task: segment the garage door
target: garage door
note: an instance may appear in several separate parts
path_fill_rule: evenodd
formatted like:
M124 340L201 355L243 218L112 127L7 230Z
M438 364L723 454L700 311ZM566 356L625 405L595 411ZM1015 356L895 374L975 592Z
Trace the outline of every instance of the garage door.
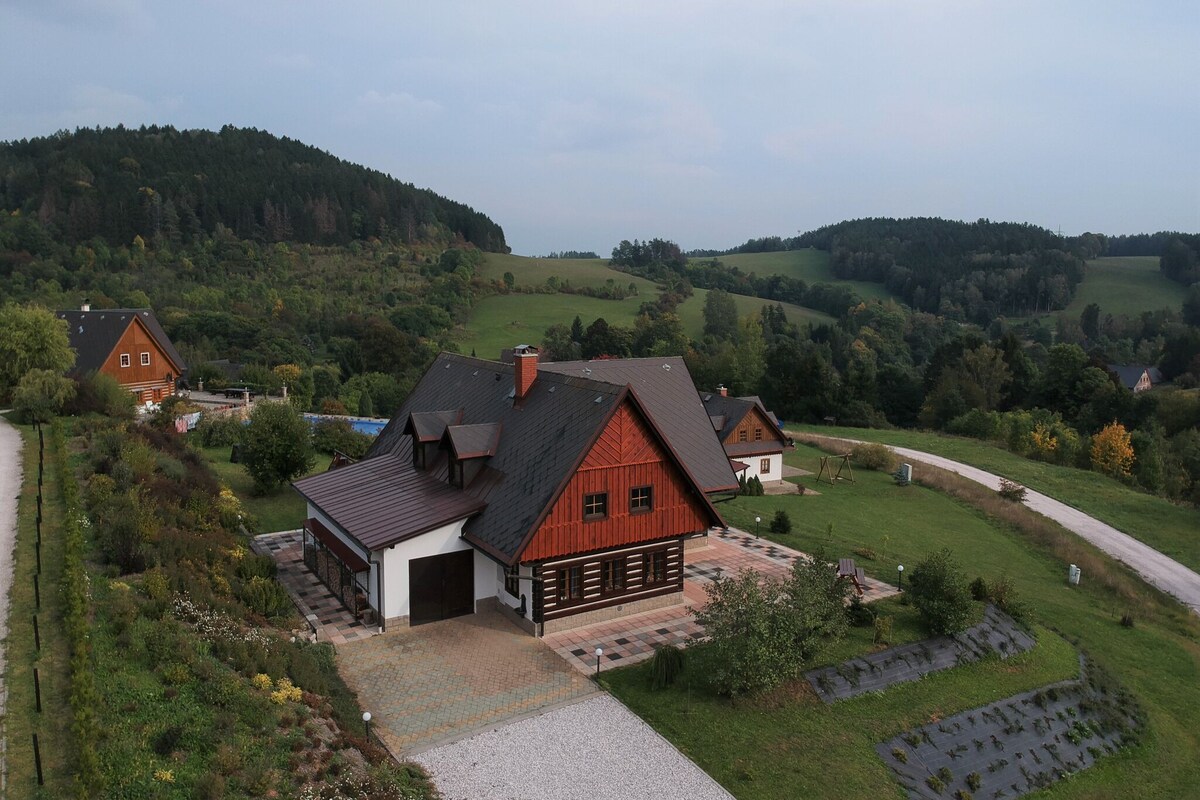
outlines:
M471 549L452 553L411 560L409 564L410 594L410 624L415 625L453 617L474 612L473 589L473 572L474 554Z

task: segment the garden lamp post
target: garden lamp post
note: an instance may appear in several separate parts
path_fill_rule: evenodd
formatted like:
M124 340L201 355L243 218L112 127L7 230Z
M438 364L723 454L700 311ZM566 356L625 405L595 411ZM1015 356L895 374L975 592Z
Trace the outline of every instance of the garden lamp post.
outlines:
M759 533L759 526L761 522L761 516L755 516L756 530L756 538L760 538Z
M902 589L902 583L904 567L901 563L897 568L898 572L898 589Z
M369 731L370 729L370 721L372 717L371 713L368 711L363 711L362 718L364 722L365 732L366 737L369 741L370 735Z
M596 664L596 676L598 679L600 672L600 668L601 658L603 654L603 647L597 646L595 650Z

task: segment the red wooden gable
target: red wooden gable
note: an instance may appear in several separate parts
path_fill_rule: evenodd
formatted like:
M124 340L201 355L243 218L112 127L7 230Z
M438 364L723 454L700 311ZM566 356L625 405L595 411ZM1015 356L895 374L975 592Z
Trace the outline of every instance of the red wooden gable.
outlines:
M536 561L680 536L706 530L713 520L705 501L698 497L684 473L658 439L632 400L626 399L617 409L519 557L520 562ZM607 491L608 512L604 519L584 521L584 495ZM631 488L652 486L652 511L630 513Z

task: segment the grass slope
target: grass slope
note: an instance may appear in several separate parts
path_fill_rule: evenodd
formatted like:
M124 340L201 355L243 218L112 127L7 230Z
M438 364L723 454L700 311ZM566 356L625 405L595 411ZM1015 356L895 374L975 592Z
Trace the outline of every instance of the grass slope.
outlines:
M1072 589L1065 582L1066 566L1013 527L994 521L972 506L920 486L898 487L888 475L858 469L855 484L817 485L811 475L800 480L821 495L740 498L718 506L730 523L753 530L753 516L763 516L763 536L806 550L822 546L830 556L850 556L855 548L872 548L877 558L856 557L869 573L893 581L898 562L911 567L933 550L950 546L970 576L1009 574L1038 622L1051 625L1079 642L1089 656L1137 695L1149 720L1140 744L1058 784L1038 797L1105 799L1125 798L1133 785L1144 800L1192 795L1200 777L1200 627L1192 617L1164 609L1126 629L1117 622L1122 610L1094 581ZM1039 627L1039 645L1031 653L1003 662L991 661L947 671L882 693L825 706L804 683L792 684L765 698L731 701L682 684L662 692L648 692L648 664L613 671L604 679L614 693L739 798L810 797L835 798L903 798L902 790L873 751L874 744L911 727L1057 679L1075 671L1074 651L1056 636ZM795 525L793 534L778 537L766 533L766 523L779 507L788 511ZM820 452L802 445L786 459L794 465L812 469ZM830 664L846 655L841 651L827 659ZM909 627L897 618L898 632Z
M822 283L847 286L856 291L863 300L877 299L885 300L894 296L881 283L841 279L832 273L829 253L812 248L798 250L758 253L734 254L716 257L723 263L737 267L745 273L756 273L760 275L783 275L804 280L807 284Z
M1180 309L1186 292L1186 287L1167 278L1160 272L1158 257L1111 257L1088 261L1086 276L1078 288L1075 297L1063 313L1076 319L1089 303L1099 304L1102 314L1137 316L1143 312L1165 308Z
M1171 503L1161 498L1138 491L1112 479L1094 472L1033 461L987 443L971 439L914 431L892 431L808 426L800 429L814 433L872 441L916 449L953 459L1006 477L1091 515L1136 538L1194 570L1200 570L1200 511Z
M709 290L695 289L693 296L681 303L677 310L686 334L694 339L701 339L704 325L703 310ZM835 322L834 318L822 312L789 303L781 303L788 321L800 325L811 323L815 325ZM734 294L733 296L739 318L743 317L767 305L775 305L774 301Z
M565 294L510 294L487 297L472 308L471 318L458 340L460 351L469 354L473 349L480 358L497 359L502 349L524 343L539 344L546 329L556 323L570 325L577 314L586 326L600 316L611 324L631 326L641 303L654 298L655 294L633 296L620 301Z
M486 280L501 280L505 272L512 272L517 285L543 286L547 279L554 276L575 286L602 287L611 279L617 286L626 286L632 282L647 299L652 299L658 292L654 282L612 269L607 259L553 259L529 257L507 254L487 253L477 272L478 276Z

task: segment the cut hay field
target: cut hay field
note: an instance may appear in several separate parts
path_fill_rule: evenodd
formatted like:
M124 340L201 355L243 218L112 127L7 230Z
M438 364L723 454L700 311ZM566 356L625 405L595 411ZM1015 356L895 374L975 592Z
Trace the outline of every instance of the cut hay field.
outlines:
M894 297L882 284L864 281L844 280L835 276L831 270L829 253L812 247L800 250L725 255L716 258L729 266L735 266L745 273L756 273L760 275L772 275L777 274L800 279L809 284L822 283L848 286L865 300L875 299L884 300Z
M1097 259L1087 262L1087 273L1074 298L1065 311L1068 316L1076 319L1089 303L1099 304L1102 314L1135 316L1143 312L1165 308L1180 309L1187 289L1160 273L1158 257L1114 257Z

